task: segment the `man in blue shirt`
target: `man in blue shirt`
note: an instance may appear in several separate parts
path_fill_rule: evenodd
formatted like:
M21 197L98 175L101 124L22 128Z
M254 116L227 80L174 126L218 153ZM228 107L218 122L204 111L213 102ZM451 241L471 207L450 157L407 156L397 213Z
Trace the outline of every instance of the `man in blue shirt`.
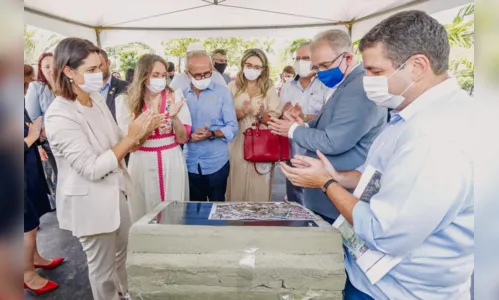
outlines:
M190 141L185 145L184 150L188 170L190 190L190 201L224 201L228 177L230 169L228 143L233 141L238 131L238 125L232 95L228 89L212 81L212 65L209 55L204 51L194 51L188 53L186 63L188 76L191 82L190 86L183 91L192 119L192 129Z
M345 219L351 224L357 237L370 250L395 258L393 263L378 264L376 278L367 276L371 272L360 259L365 251L355 251L358 257L346 250L345 259L347 278L343 299L404 299L461 300L470 299L471 276L474 268L474 228L475 176L489 167L478 163L473 147L486 137L475 138L477 132L485 131L462 120L476 113L476 103L448 74L450 49L446 29L437 21L422 11L405 11L389 17L373 28L360 40L359 49L362 53L366 75L362 80L367 97L379 107L394 109L389 124L371 146L365 164L355 170L340 172L322 154L317 153L321 160L305 157L293 163L304 168L293 168L282 166L283 172L292 183L298 186L321 188ZM364 183L373 181L373 188L363 190ZM357 197L346 191L358 187ZM378 179L370 181L373 170Z

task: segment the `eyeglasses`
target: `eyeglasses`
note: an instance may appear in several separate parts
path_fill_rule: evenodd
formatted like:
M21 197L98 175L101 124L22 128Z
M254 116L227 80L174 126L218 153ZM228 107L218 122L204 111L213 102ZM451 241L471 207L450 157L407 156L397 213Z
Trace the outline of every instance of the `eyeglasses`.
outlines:
M342 53L334 59L334 60L321 63L316 66L315 65L311 67L311 71L316 73L322 71L326 70L331 69L332 66L338 59L346 54L346 52L344 52Z
M295 59L295 61L302 61L300 60L306 61L310 61L310 57L308 56L303 56L299 57L301 56L296 56Z
M197 74L193 74L189 71L188 73L194 78L197 80L208 79L206 78L211 78L212 74L212 71L207 72L205 73Z
M243 64L244 68L253 69L259 71L263 70L264 68L263 66L255 65L254 65L250 63L245 63Z

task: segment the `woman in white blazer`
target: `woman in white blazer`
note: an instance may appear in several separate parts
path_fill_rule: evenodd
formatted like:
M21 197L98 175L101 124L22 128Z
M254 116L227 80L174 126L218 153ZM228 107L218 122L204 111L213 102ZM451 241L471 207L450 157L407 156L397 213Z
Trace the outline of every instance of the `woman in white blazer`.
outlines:
M126 272L126 256L130 223L130 217L126 201L126 195L129 178L122 158L149 132L157 128L165 119L164 115L147 112L142 114L130 124L126 137L122 137L103 98L99 93L102 86L102 75L100 68L99 49L89 41L76 38L66 38L56 46L54 56L55 92L57 96L45 115L45 129L59 169L57 192L57 217L61 228L72 231L73 235L78 237L87 256L90 282L95 300L110 300L129 299Z

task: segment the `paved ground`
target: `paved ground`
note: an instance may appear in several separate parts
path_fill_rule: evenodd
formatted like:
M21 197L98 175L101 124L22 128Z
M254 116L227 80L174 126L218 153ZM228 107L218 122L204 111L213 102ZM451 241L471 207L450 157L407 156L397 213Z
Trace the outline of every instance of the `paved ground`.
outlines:
M40 296L35 296L25 291L25 299L30 300L93 300L88 279L88 272L86 262L86 258L77 239L68 232L59 229L55 212L44 215L41 220L41 229L37 236L39 251L46 257L64 257L67 259L63 265L53 270L39 270L40 274L45 277L58 283L60 287L52 293ZM277 167L274 179L272 197L274 201L283 201L285 193L285 179Z

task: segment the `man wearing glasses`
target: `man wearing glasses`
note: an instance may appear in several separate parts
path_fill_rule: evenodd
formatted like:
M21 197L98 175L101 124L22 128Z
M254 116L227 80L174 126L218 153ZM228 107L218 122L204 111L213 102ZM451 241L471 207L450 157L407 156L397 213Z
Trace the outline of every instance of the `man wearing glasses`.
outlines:
M183 90L190 86L191 82L186 70L185 72L182 72L173 77L171 82L170 87L175 90L179 89ZM196 43L192 43L188 46L186 55L189 56L189 53L199 51L205 51L204 47L200 43L194 42ZM227 84L223 76L220 73L216 72L212 74L212 81L227 88Z
M233 141L238 131L238 125L232 95L228 89L212 80L214 74L220 74L212 69L212 62L205 50L188 52L186 66L186 73L190 82L189 86L183 90L184 95L191 114L192 122L192 129L190 141L185 145L184 149L189 177L190 201L225 201L226 186L230 168L229 159L228 143Z
M311 51L312 71L316 72L319 80L327 87L336 89L331 97L324 106L320 114L316 119L306 122L295 113L287 113L284 120L273 119L269 124L274 133L291 138L301 147L306 149L306 156L317 158L316 151L320 150L338 170L350 170L358 168L364 163L370 146L386 124L386 109L377 106L367 98L363 85L364 68L357 61L353 52L351 40L347 33L341 30L328 30L317 35L311 45ZM319 189L305 189L305 206L317 213L325 220L332 223L339 215L338 210L323 192Z
M213 68L221 74L227 84L231 81L231 79L229 75L224 73L226 69L227 65L227 54L226 50L222 49L217 49L212 52Z
M295 60L295 69L297 76L291 81L282 87L280 95L280 104L283 111L296 114L305 122L312 120L317 118L327 100L334 93L334 88L328 88L316 77L316 72L312 71L310 42L300 44L297 50ZM304 204L304 188L293 186L289 180L286 180L286 186L287 200ZM291 143L291 152L292 156L297 155L305 155L306 149L301 147L296 143Z

